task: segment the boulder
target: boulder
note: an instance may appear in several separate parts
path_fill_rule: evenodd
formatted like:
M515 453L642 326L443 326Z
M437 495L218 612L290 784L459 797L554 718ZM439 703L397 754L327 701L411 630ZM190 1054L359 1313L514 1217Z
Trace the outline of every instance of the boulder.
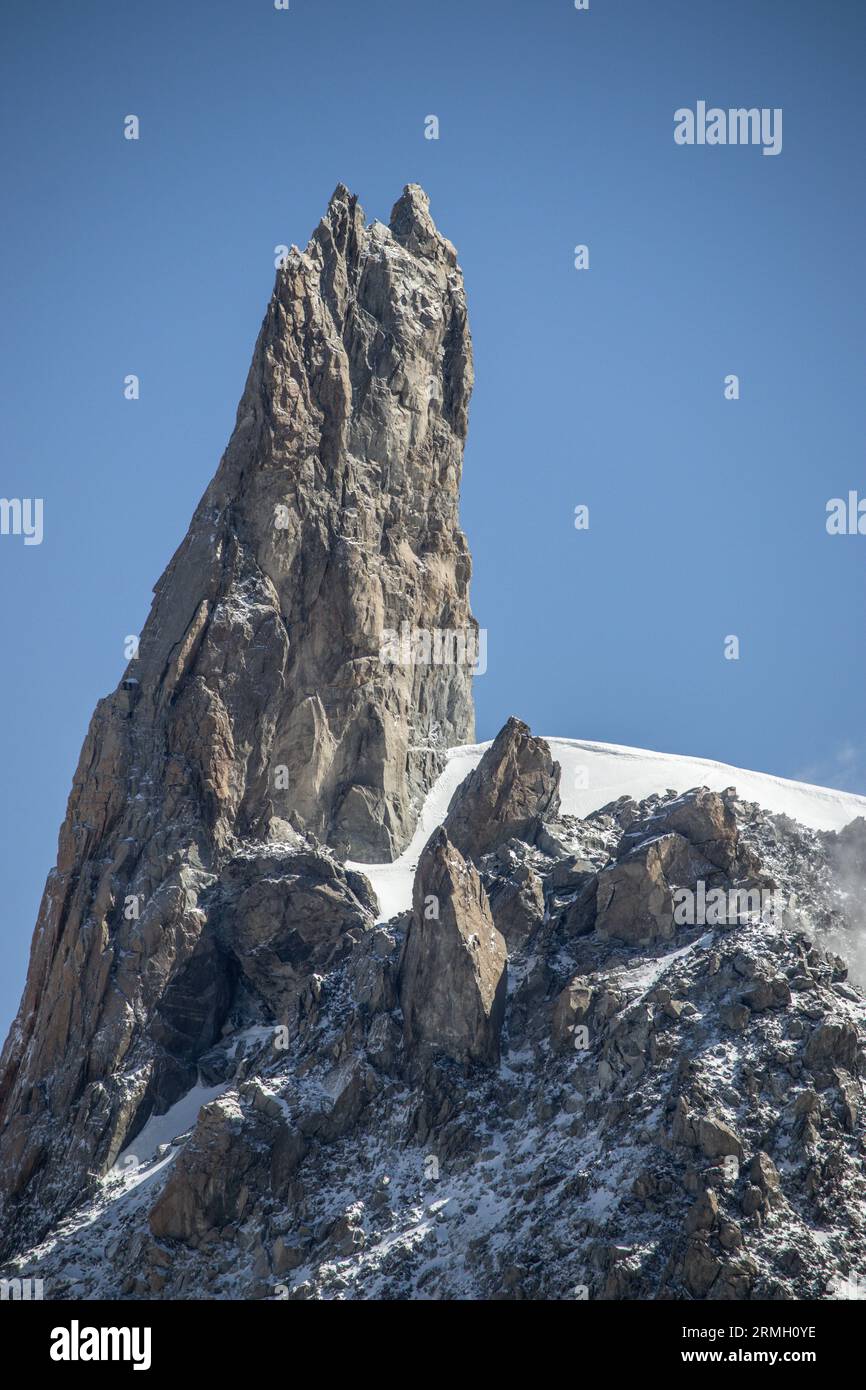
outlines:
M736 819L731 808L719 794L703 788L698 788L664 804L647 819L631 825L623 836L619 854L625 854L636 844L647 837L674 832L686 839L709 864L727 874L733 873L737 864L738 836Z
M804 1047L803 1058L805 1065L813 1069L822 1070L833 1065L840 1066L853 1073L857 1071L857 1057L859 1044L858 1033L854 1024L846 1020L824 1021L813 1029Z
M687 1248L683 1264L683 1280L692 1295L699 1298L706 1296L722 1268L722 1262L711 1250L705 1239L697 1235L692 1238Z
M777 1168L770 1156L764 1150L758 1150L754 1155L748 1167L748 1176L752 1184L760 1190L769 1205L779 1200L781 1196L781 1179Z
M665 835L635 846L623 857L600 872L597 880L595 928L601 936L622 941L631 945L646 945L671 940L676 930L673 918L673 895L668 875L687 848L686 842L678 835Z
M744 1156L744 1147L738 1135L725 1122L710 1116L704 1116L697 1121L697 1143L706 1158L715 1159L734 1155L740 1161Z
M685 1224L686 1233L691 1234L704 1231L710 1231L717 1221L719 1213L719 1205L717 1195L710 1189L704 1189L699 1195L688 1212Z

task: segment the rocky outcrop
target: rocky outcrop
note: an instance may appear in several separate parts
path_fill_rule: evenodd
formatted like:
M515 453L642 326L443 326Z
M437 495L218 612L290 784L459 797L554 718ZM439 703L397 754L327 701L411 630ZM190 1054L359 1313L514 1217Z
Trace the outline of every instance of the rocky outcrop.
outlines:
M606 939L642 946L672 940L676 933L675 899L678 889L686 889L697 896L700 883L702 904L714 889L742 888L745 895L759 883L753 876L758 864L747 846L740 846L736 819L729 803L720 795L701 787L683 795L664 800L643 815L627 797L596 814L611 816L624 830L612 860L590 880L583 878L567 912L566 925L570 934L579 935L595 930Z
M688 841L678 834L670 833L637 843L597 876L595 929L602 935L636 945L669 940L675 935L673 888L678 883L693 883L703 874L712 875L714 866L692 853Z
M400 993L406 1044L410 1054L424 1056L443 1055L462 1063L495 1064L499 1057L499 1037L504 1015L506 988L506 944L494 922L481 880L440 827L428 843L419 862L414 885L413 908L401 970Z
M476 630L468 605L470 557L458 520L458 494L473 370L464 289L453 246L435 230L423 190L410 184L393 210L390 225L366 224L356 198L340 185L305 251L292 247L278 272L226 453L160 583L138 649L117 691L99 704L86 737L37 924L25 996L0 1060L0 1249L43 1226L106 1167L155 1106L166 1107L191 1084L196 1056L219 1037L232 998L235 953L216 935L210 913L221 873L241 845L301 833L363 861L391 858L410 838L421 797L441 766L443 748L472 738L471 672ZM306 945L299 915L328 896L323 886L293 909L249 887L252 917L232 929L255 989L274 1006ZM353 889L339 885L351 917Z
M559 809L560 766L552 759L547 742L533 736L526 724L511 716L477 766L456 791L449 805L445 825L449 837L464 856L476 860L514 838L532 840L544 819L554 819Z
M729 873L704 855L721 837L704 834L703 797L694 792L615 804L581 821L562 817L550 839L511 840L476 867L462 858L440 827L420 858L412 913L376 925L365 882L301 836L241 845L199 897L221 959L235 976L234 996L218 1040L198 1059L199 1084L225 1088L192 1118L182 1103L171 1142L126 1155L79 1210L0 1274L45 1279L45 1297L324 1299L542 1299L693 1300L784 1300L835 1298L866 1261L863 1088L866 1071L866 1004L822 934L842 935L847 924L831 879L834 842L726 796L738 835ZM708 871L722 887L737 883L747 864L807 905L805 918L787 912L676 924L674 937L632 938L569 927L575 903L609 871L669 839L677 850L664 872ZM506 996L505 948L485 897L514 909ZM190 1038L196 1030L193 987L171 1024ZM652 884L638 875L633 884L634 921ZM535 879L544 887L544 916L539 918ZM526 917L515 905L530 884ZM213 1007L204 990L200 1019Z
M159 1239L174 1239L193 1246L207 1244L222 1227L242 1220L260 1186L281 1196L302 1158L305 1146L302 1138L281 1118L250 1108L246 1112L236 1097L221 1098L203 1107L192 1135L182 1150L163 1189L150 1210L148 1219L151 1232ZM267 1160L262 1163L262 1149L267 1149Z
M647 818L640 818L637 824L631 824L623 836L617 858L623 858L633 846L655 836L676 834L686 841L701 858L716 869L732 874L737 867L738 835L736 819L730 806L721 795L704 788L697 788L692 792L665 802Z
M210 919L224 951L235 963L238 974L264 1003L273 1019L288 1023L294 1019L299 998L311 976L325 973L348 954L375 920L376 904L367 881L359 874L344 870L326 850L275 845L253 846L227 863L220 876L218 890L210 896Z

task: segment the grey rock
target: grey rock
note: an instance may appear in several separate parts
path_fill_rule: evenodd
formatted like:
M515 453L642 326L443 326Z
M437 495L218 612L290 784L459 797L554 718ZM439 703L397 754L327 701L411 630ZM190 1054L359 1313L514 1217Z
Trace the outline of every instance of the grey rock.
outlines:
M353 946L373 924L376 904L368 884L357 874L349 876L328 852L314 850L295 852L276 846L262 846L259 850L232 859L221 873L217 900L210 917L225 953L233 959L239 972L268 1007L275 1020L286 1023L294 1021L299 995L312 974L323 974L351 951Z
M489 896L490 906L495 924L504 937L510 952L521 950L544 919L545 903L542 880L528 865L520 865L509 878L501 879Z

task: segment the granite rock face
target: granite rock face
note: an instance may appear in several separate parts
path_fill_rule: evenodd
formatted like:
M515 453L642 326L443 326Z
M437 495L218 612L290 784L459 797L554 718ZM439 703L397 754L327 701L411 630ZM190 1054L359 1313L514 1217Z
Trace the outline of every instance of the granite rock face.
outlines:
M477 631L468 603L470 555L458 521L458 494L473 375L463 282L453 247L434 227L423 190L410 184L393 209L390 226L366 222L356 198L340 185L305 251L292 248L279 269L226 453L156 591L137 652L116 692L99 702L85 741L37 924L25 994L0 1062L0 1241L44 1224L110 1162L155 1106L165 1108L195 1080L195 1058L220 1036L236 986L237 953L214 928L212 909L232 886L219 880L240 846L303 837L361 861L391 859L410 839L421 798L442 765L442 750L473 737L471 678ZM318 883L313 892L328 942L307 943L311 964L331 957L344 922L364 915L351 885ZM270 930L253 915L236 938L260 954L289 954L264 991L281 991L306 945L292 934L290 902L272 925L279 941L243 941ZM275 893L290 900L296 892L283 874Z
M515 836L478 866L463 858L440 825L419 857L412 910L377 925L361 877L298 837L241 847L202 897L219 951L237 974L232 1005L218 1041L199 1059L200 1083L222 1091L190 1094L158 1127L159 1145L142 1130L120 1164L36 1248L19 1244L2 1277L42 1278L47 1298L374 1299L570 1300L582 1285L590 1299L764 1301L844 1297L866 1257L863 1078L866 1073L866 1005L840 957L819 944L829 930L857 933L831 875L838 839L769 815L730 792L715 803L702 788L613 803L582 820L571 816ZM732 910L717 922L675 920L667 887L711 868L719 886L731 891L754 874L803 908ZM576 931L573 907L622 866L636 864L620 909L597 905ZM173 1024L194 1031L196 990L188 990ZM506 942L496 929L496 907L509 930L506 992Z
M457 1062L491 1064L499 1060L499 1038L504 1014L507 985L507 952L504 938L495 925L486 894L478 874L451 842L441 826L429 841L418 864L413 895L413 910L401 969L400 994L406 1043L409 1053L446 1056Z
M452 842L464 856L475 859L493 851L512 838L530 838L544 818L555 819L559 806L560 767L553 761L547 742L532 735L526 724L512 716L485 753L477 767L455 792L448 809L445 827Z
M562 811L552 749L512 718L444 807L454 761L424 806L425 849L394 866L446 744L471 737L469 567L455 507L471 371L462 290L453 250L433 228L421 190L407 188L387 227L368 227L342 187L305 253L292 250L278 276L228 453L157 593L138 656L115 695L99 705L85 744L36 932L25 995L0 1070L0 1278L41 1278L47 1299L449 1299L786 1300L842 1297L866 1265L866 1000L854 980L862 947L866 822L826 834L707 787L621 797L584 816Z

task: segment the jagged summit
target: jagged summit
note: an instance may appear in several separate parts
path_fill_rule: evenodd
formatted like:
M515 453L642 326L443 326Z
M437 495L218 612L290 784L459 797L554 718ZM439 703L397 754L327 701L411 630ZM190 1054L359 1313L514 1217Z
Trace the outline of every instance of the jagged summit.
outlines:
M138 650L116 692L99 703L86 737L38 921L24 999L3 1054L0 1082L0 1227L45 1219L107 1163L153 1109L171 1102L195 1079L195 1057L219 1035L234 985L236 947L216 930L224 875L243 846L300 834L362 861L394 857L408 842L425 792L441 769L444 750L473 736L470 661L407 661L388 644L390 633L451 633L453 651L464 656L476 629L469 607L470 554L458 518L459 487L473 373L463 280L451 245L435 230L422 189L409 185L395 206L392 232L366 224L358 200L339 184L305 252L292 251L278 270L228 446L183 541L158 583Z

